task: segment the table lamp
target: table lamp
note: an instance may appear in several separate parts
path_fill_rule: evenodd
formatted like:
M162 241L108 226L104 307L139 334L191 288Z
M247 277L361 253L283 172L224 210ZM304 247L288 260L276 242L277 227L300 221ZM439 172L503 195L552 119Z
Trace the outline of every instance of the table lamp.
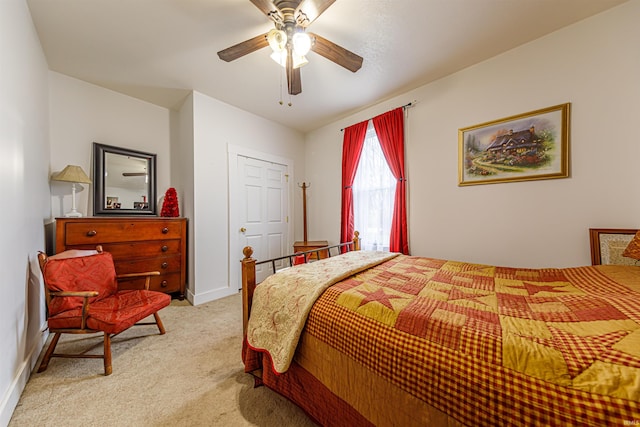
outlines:
M67 165L62 171L50 178L55 181L70 182L72 183L72 208L70 212L64 214L65 217L82 217L82 213L76 210L76 183L82 183L89 184L92 182L80 166L72 165Z

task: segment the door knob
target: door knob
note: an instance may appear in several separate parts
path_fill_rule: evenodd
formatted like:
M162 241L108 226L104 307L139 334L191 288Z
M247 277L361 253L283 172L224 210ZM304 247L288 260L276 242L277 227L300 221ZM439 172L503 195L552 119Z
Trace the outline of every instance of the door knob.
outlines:
M244 232L242 233L246 232L246 228L242 227L240 228L240 232Z

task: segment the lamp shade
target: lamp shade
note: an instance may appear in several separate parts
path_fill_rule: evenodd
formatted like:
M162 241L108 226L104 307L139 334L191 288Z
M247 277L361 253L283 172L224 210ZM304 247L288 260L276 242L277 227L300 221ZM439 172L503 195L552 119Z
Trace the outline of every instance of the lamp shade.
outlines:
M62 171L52 177L51 179L57 181L62 181L76 183L83 183L88 184L92 182L80 166L72 165L67 165Z

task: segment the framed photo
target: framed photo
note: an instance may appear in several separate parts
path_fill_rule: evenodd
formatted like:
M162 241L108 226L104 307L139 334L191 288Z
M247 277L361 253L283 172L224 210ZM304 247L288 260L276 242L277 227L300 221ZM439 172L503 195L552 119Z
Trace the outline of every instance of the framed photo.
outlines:
M458 133L459 145L459 186L569 177L569 123L570 103L559 105L460 129Z
M590 237L591 259L592 265L603 265L607 264L624 265L640 265L640 261L630 258L622 256L622 254L638 230L636 229L607 229L589 228Z
M105 208L108 209L116 209L116 205L118 205L118 197L108 196L106 198L106 204Z

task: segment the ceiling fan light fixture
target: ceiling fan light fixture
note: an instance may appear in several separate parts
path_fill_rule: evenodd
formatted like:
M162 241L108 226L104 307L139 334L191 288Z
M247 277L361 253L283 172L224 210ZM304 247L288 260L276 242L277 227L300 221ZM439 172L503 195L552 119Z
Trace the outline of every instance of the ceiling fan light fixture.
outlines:
M296 69L308 64L308 59L304 56L293 53L292 56L293 64L293 68Z
M274 28L267 33L267 40L270 46L274 53L277 52L283 52L286 48L287 40L287 36L285 32Z
M281 66L286 68L287 54L286 50L282 50L280 51L276 51L272 52L270 56L272 60L273 60Z
M303 57L310 51L311 47L311 38L307 33L303 32L296 32L292 38L292 43L294 52L301 57Z
M272 52L270 56L272 60L284 68L287 63L287 50L276 52ZM307 64L308 62L307 57L298 55L292 52L292 61L294 69L299 68Z

